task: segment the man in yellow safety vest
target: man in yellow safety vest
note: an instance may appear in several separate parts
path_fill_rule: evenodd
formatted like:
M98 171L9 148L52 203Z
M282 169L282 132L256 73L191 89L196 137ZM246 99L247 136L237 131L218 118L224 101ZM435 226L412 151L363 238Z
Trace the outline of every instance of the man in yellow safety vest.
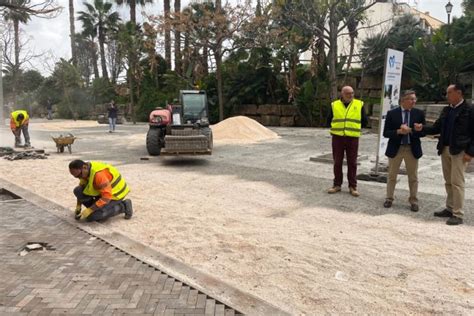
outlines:
M356 173L357 173L357 161L359 138L361 135L361 128L366 127L368 122L362 101L354 98L354 91L352 87L348 86L344 86L341 90L341 98L331 103L331 107L327 121L330 128L330 133L332 136L332 149L334 165L334 178L333 185L327 192L331 194L340 192L343 180L343 173L342 169L344 156L345 152L348 169L348 178L350 195L358 197Z
M29 117L27 111L23 110L18 110L12 112L10 116L10 127L15 137L15 147L21 147L21 135L22 131L25 139L25 147L31 147L30 140L29 131L28 133Z
M80 180L79 185L73 190L77 200L75 215L76 220L97 221L102 221L119 214L124 213L124 219L131 219L133 212L131 200L125 198L129 192L129 188L123 177L116 168L111 165L97 161L85 162L81 160L74 160L69 165L69 170L72 175ZM81 209L82 204L87 208Z

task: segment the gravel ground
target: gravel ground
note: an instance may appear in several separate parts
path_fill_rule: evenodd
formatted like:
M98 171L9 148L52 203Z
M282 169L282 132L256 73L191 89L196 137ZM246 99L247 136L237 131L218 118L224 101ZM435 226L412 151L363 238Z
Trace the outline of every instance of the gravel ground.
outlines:
M326 129L271 128L282 138L256 144L229 144L224 141L216 142L213 155L193 158L175 157L148 157L145 148L146 125L119 125L117 133L107 134L107 126L93 122L47 121L33 120L31 126L32 144L51 153L47 160L10 161L0 159L0 176L71 209L75 203L71 192L77 181L68 174L67 165L71 159L102 160L115 164L131 186L135 215L131 222L116 217L106 223L109 229L115 230L263 299L293 314L430 314L469 315L474 313L473 224L474 174L467 174L465 225L450 227L432 216L432 212L444 208L444 189L439 158L435 155L435 140L423 140L425 155L420 161L419 184L420 213L409 212L406 176L400 176L393 209L382 208L385 192L385 184L359 182L360 198L352 198L345 187L340 194L330 195L324 192L332 184L332 165L312 162L309 157L330 153L330 138ZM376 134L364 134L361 140L360 154L369 158L360 162L359 173L368 172L374 165ZM71 132L78 137L73 147L73 154L57 154L50 133ZM9 130L1 129L1 146L12 146L13 138Z

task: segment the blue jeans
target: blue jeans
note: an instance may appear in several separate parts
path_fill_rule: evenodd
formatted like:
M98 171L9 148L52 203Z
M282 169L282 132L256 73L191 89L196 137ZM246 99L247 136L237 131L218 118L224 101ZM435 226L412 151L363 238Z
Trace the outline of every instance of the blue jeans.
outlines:
M117 118L110 118L109 116L109 131L115 131L115 127Z

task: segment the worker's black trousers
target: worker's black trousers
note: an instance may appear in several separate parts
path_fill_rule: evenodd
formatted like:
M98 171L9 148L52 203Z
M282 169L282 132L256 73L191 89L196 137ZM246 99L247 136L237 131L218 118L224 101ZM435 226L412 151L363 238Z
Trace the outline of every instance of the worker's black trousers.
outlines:
M125 212L125 205L122 200L112 200L103 207L95 211L89 216L85 219L90 222L91 221L103 221L109 218L114 216ZM88 196L83 193L83 187L78 186L73 190L74 194L79 202L86 207L91 207L101 196Z

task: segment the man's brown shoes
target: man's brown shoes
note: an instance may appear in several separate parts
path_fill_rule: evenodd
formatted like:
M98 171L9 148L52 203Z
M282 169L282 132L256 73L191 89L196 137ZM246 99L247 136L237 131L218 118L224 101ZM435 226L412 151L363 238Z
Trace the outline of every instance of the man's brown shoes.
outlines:
M341 191L341 187L339 186L334 186L330 188L329 188L327 192L330 194L333 194Z
M356 188L350 187L349 188L350 194L355 197L359 197L360 195L360 194L357 190Z

